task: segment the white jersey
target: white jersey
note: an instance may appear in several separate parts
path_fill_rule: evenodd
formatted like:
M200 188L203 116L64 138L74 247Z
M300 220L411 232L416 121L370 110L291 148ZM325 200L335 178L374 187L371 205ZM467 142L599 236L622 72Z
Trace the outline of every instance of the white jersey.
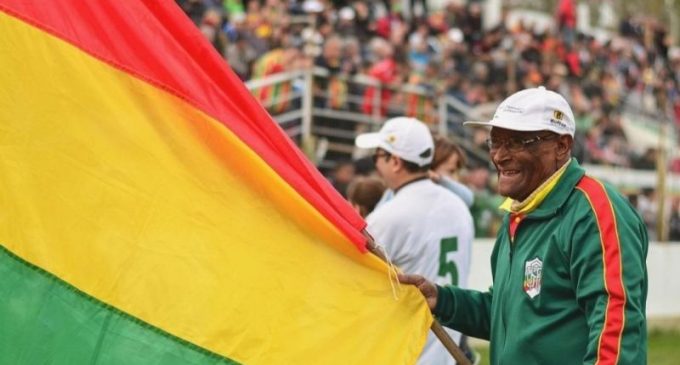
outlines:
M383 246L392 262L406 273L421 275L431 281L441 285L451 284L466 288L470 265L471 247L474 236L474 228L471 215L465 203L456 195L428 179L423 179L404 185L392 199L381 205L367 217L368 231L374 238L377 243ZM427 342L419 360L418 364L455 364L454 360L435 336L430 332ZM448 330L455 341L459 344L461 333Z

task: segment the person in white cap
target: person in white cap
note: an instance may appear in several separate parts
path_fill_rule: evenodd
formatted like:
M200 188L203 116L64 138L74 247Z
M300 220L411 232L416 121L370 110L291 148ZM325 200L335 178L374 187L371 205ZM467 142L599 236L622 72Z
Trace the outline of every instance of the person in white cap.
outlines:
M417 273L440 284L452 284L466 288L474 230L472 218L466 205L459 197L430 180L428 174L434 151L433 139L428 127L417 119L398 117L387 121L379 132L359 135L356 140L356 145L361 148L376 148L374 158L376 169L394 195L391 199L378 207L367 217L368 231L379 245L383 245L388 256L394 264L406 272ZM455 364L454 360L440 342L431 333L420 358L419 364ZM457 342L460 338L460 334L451 332L452 336Z
M422 275L399 275L400 282L415 285L421 290L434 314L445 325L471 336L490 340L491 364L645 364L647 343L645 310L648 280L646 266L648 239L644 223L626 198L609 185L587 175L571 155L575 127L572 109L561 95L541 87L519 91L502 102L489 122L465 122L469 125L490 127L489 150L498 174L498 190L506 199L501 208L507 211L497 237L491 260L493 287L487 292L438 285Z

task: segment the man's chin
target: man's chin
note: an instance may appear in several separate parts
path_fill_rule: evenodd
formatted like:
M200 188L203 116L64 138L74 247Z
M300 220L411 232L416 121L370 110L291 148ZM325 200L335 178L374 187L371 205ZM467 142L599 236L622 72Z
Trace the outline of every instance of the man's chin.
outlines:
M516 192L513 188L512 190L512 186L508 187L505 187L499 183L497 191L498 191L498 194L504 197L509 197L511 198L516 195Z

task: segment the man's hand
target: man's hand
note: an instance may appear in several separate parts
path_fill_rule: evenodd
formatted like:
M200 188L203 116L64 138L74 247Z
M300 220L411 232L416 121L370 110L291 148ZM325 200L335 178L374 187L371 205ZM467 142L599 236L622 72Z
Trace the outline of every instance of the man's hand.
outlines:
M435 308L437 300L437 287L432 283L428 281L423 277L419 275L415 275L399 274L397 279L404 284L408 284L416 286L421 292L424 296L431 311Z
M433 182L438 183L442 180L442 175L432 170L428 170L428 176Z

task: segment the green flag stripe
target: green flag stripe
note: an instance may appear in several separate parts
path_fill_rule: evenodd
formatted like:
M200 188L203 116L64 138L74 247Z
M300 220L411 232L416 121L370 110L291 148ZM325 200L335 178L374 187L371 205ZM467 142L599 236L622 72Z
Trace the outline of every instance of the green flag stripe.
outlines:
M161 364L238 364L236 362L181 339L112 307L82 292L51 274L21 259L0 245L0 364Z

